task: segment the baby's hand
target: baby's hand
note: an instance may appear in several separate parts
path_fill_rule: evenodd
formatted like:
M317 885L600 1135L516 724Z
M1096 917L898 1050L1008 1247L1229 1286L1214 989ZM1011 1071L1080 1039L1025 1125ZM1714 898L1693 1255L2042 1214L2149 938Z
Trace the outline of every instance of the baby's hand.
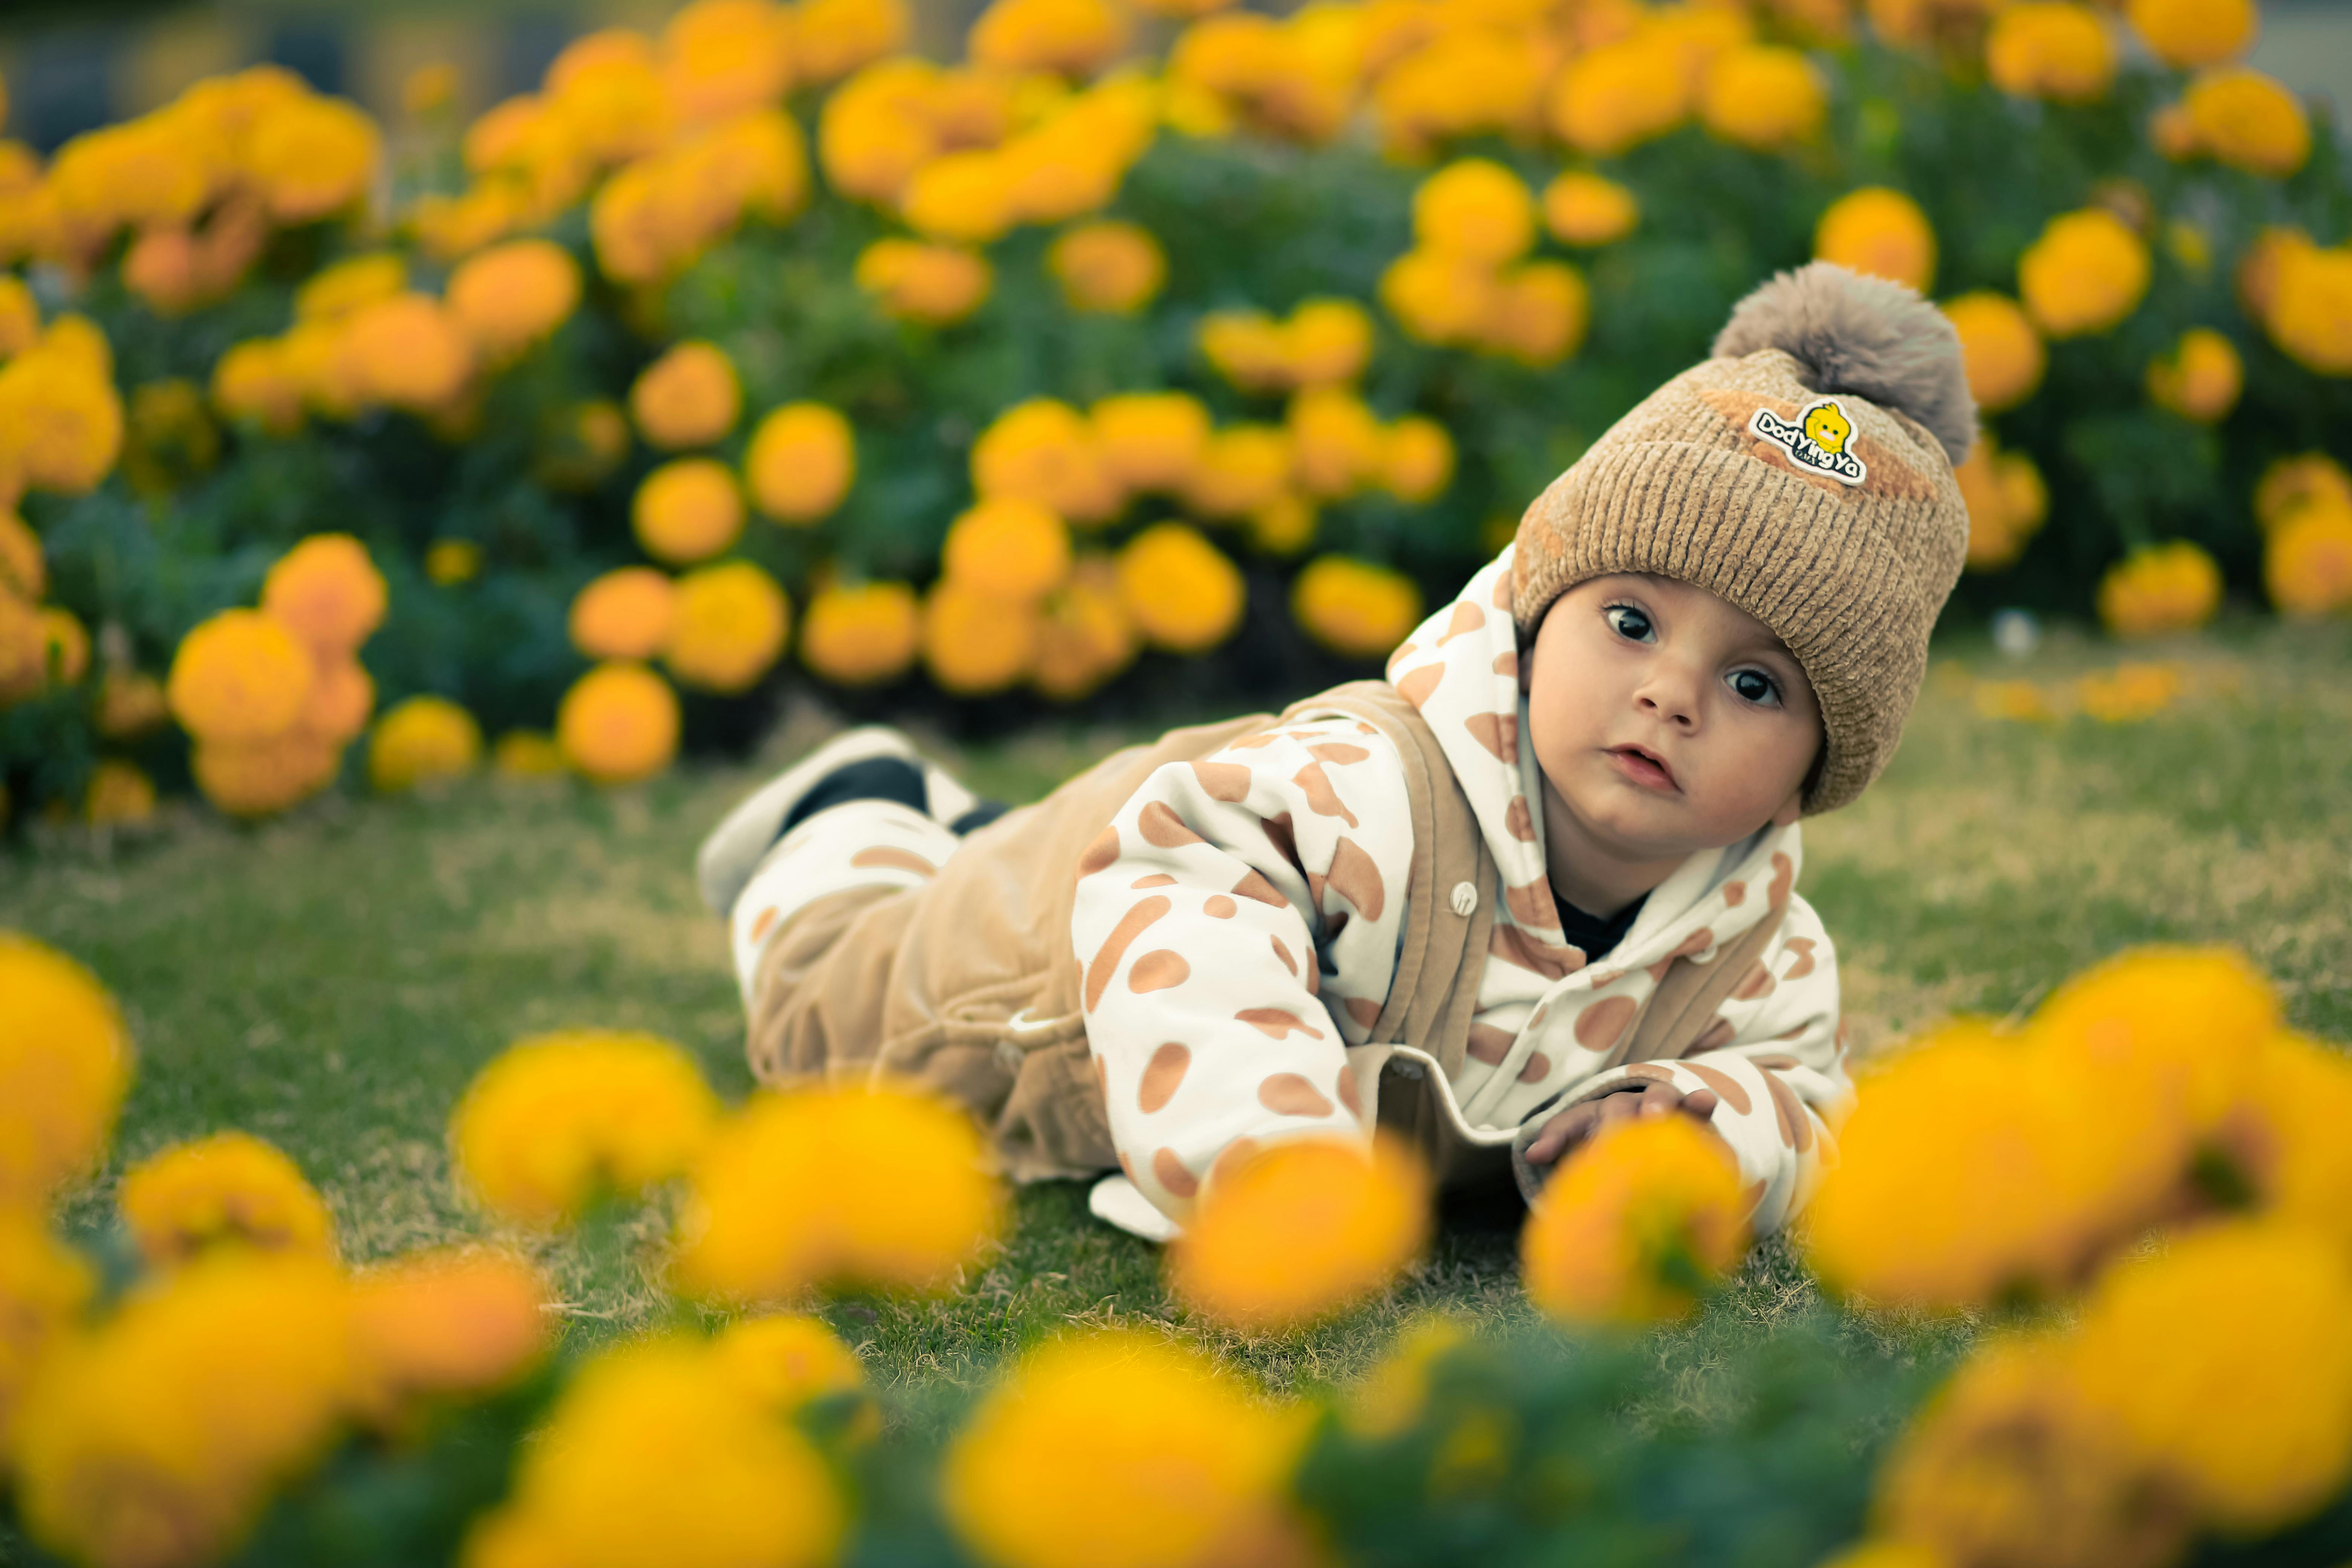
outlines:
M1622 1081L1600 1096L1579 1102L1551 1118L1527 1151L1526 1158L1531 1165L1547 1165L1559 1161L1606 1126L1620 1121L1678 1111L1704 1121L1710 1119L1719 1101L1714 1091L1700 1089L1686 1095L1670 1084L1643 1079Z

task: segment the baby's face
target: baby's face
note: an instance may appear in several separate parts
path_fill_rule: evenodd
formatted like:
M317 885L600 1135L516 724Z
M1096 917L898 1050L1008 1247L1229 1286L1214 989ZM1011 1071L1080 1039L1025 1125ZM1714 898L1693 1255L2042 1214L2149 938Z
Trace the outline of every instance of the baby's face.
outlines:
M1795 658L1763 623L1700 587L1650 575L1619 574L1590 580L1561 595L1548 610L1521 672L1528 694L1530 740L1547 784L1546 825L1562 850L1595 852L1629 863L1676 861L1698 850L1737 844L1772 820L1792 821L1823 732L1816 698Z

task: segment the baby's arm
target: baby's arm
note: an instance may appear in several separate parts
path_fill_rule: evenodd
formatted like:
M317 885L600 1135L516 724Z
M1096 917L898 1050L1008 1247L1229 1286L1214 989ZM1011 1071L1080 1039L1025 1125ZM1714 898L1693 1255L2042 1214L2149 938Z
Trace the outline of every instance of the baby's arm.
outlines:
M1207 760L1159 768L1081 859L1073 919L1088 1038L1102 1072L1112 1141L1131 1180L1163 1212L1182 1220L1222 1155L1237 1145L1310 1133L1368 1135L1370 1085L1355 1082L1344 1047L1365 1039L1391 981L1412 854L1411 816L1400 758L1384 735L1351 719L1327 719L1245 737Z

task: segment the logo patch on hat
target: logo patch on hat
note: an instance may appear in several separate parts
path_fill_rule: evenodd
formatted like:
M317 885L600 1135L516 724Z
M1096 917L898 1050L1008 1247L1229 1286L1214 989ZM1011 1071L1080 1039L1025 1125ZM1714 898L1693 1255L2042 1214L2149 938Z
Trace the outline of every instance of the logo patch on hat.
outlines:
M1798 467L1835 479L1849 486L1862 486L1867 476L1866 465L1846 449L1853 435L1853 421L1835 397L1818 399L1800 408L1796 421L1784 420L1767 408L1758 407L1748 424L1749 432L1784 450Z

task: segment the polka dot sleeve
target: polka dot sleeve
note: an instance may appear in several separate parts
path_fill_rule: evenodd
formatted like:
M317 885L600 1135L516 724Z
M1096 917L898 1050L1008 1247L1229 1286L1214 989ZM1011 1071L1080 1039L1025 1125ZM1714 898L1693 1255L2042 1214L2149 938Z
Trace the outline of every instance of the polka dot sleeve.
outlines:
M1372 1105L1349 1066L1348 1047L1365 1038L1391 982L1412 847L1402 761L1386 737L1350 718L1330 718L1245 737L1208 759L1159 769L1082 857L1072 924L1086 1023L1123 1169L1155 1205L1181 1221L1221 1159L1266 1140L1317 1132L1366 1136Z

